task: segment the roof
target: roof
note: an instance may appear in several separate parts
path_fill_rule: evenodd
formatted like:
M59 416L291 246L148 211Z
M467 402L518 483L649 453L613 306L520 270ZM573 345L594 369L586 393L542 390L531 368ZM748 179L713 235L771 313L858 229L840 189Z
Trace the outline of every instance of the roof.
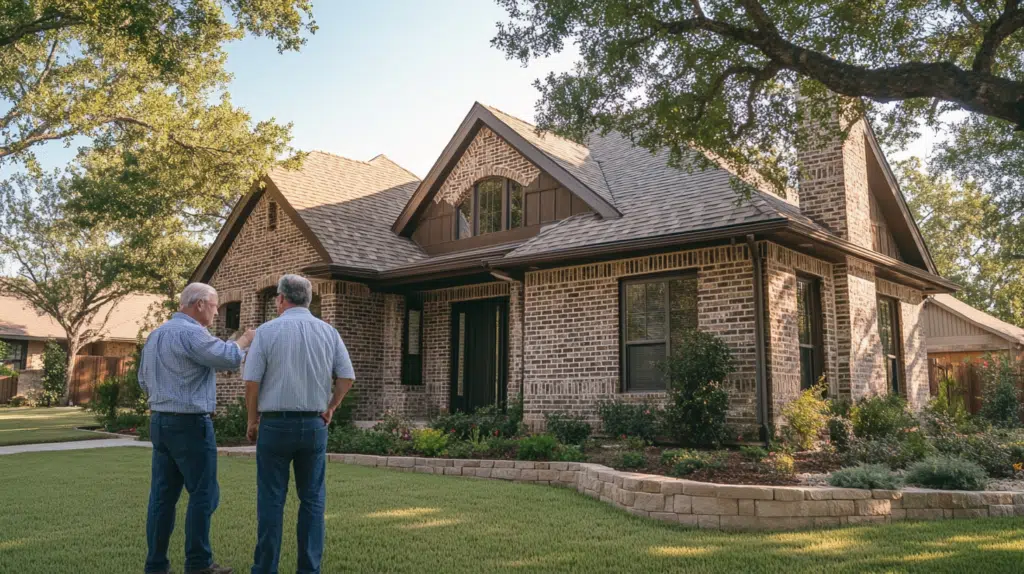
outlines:
M1024 345L1024 329L1003 321L985 312L975 308L947 294L936 294L929 299L930 303L938 306L991 333L1017 344Z
M20 339L65 339L64 330L48 315L40 315L32 305L22 299L10 296L0 296L0 307L3 311L0 321L0 337ZM146 294L140 294L127 297L115 306L107 321L101 340L108 341L135 341L140 330L146 327L146 320L152 305L159 305L163 298L159 296ZM109 307L104 307L96 317L101 321Z

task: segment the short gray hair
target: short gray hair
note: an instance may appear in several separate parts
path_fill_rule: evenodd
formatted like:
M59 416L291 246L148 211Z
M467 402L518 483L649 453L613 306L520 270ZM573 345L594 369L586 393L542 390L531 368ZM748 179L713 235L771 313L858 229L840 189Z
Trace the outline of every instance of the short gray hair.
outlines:
M277 291L285 300L294 305L304 307L308 307L312 299L312 285L310 281L298 275L292 274L286 274L280 278Z
M217 291L210 285L203 283L189 283L183 290L180 295L180 308L185 308L193 306L200 301L204 301L209 298L217 295Z

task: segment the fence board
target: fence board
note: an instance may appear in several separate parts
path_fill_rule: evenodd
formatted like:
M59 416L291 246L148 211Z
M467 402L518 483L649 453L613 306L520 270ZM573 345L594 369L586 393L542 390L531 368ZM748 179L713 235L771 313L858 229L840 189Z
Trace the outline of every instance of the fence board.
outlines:
M957 363L940 362L932 357L929 361L929 389L932 397L939 395L939 384L947 378L954 382L950 390L948 398L950 402L961 401L971 414L977 414L981 409L983 390L983 384L980 370L976 362L968 361ZM1019 372L1015 376L1018 389L1024 390L1024 372ZM1024 422L1024 411L1021 416Z
M0 405L9 402L17 393L17 376L4 376L0 378Z
M80 355L75 357L69 393L70 401L75 404L81 404L88 403L93 398L96 386L107 378L124 375L127 371L130 357L113 357Z

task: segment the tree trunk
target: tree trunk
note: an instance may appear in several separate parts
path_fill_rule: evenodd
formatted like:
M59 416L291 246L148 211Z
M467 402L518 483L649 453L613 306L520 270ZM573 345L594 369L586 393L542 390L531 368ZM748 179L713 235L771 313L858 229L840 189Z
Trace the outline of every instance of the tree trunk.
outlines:
M78 335L68 338L68 344L67 351L65 388L61 402L62 406L68 406L70 401L71 387L73 379L73 370L75 362L75 358L82 346Z

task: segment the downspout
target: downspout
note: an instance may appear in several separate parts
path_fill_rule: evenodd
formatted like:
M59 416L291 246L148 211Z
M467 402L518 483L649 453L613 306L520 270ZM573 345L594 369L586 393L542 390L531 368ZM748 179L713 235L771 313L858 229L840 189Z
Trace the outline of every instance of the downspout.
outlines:
M511 305L509 307L509 321L515 320L519 323L520 337L519 345L520 359L520 366L518 375L519 381L519 394L515 401L525 396L525 344L526 340L525 317L526 292L525 285L525 276L523 281L519 281L505 272L495 269L488 264L485 264L493 277L510 284L510 303L512 289L517 283L520 287L520 293L519 316L512 318ZM506 405L511 399L506 397Z
M765 308L763 280L762 258L753 234L747 234L746 241L752 262L755 318L754 323L755 332L757 421L760 433L760 439L767 445L770 439L767 393L766 360L765 325Z

